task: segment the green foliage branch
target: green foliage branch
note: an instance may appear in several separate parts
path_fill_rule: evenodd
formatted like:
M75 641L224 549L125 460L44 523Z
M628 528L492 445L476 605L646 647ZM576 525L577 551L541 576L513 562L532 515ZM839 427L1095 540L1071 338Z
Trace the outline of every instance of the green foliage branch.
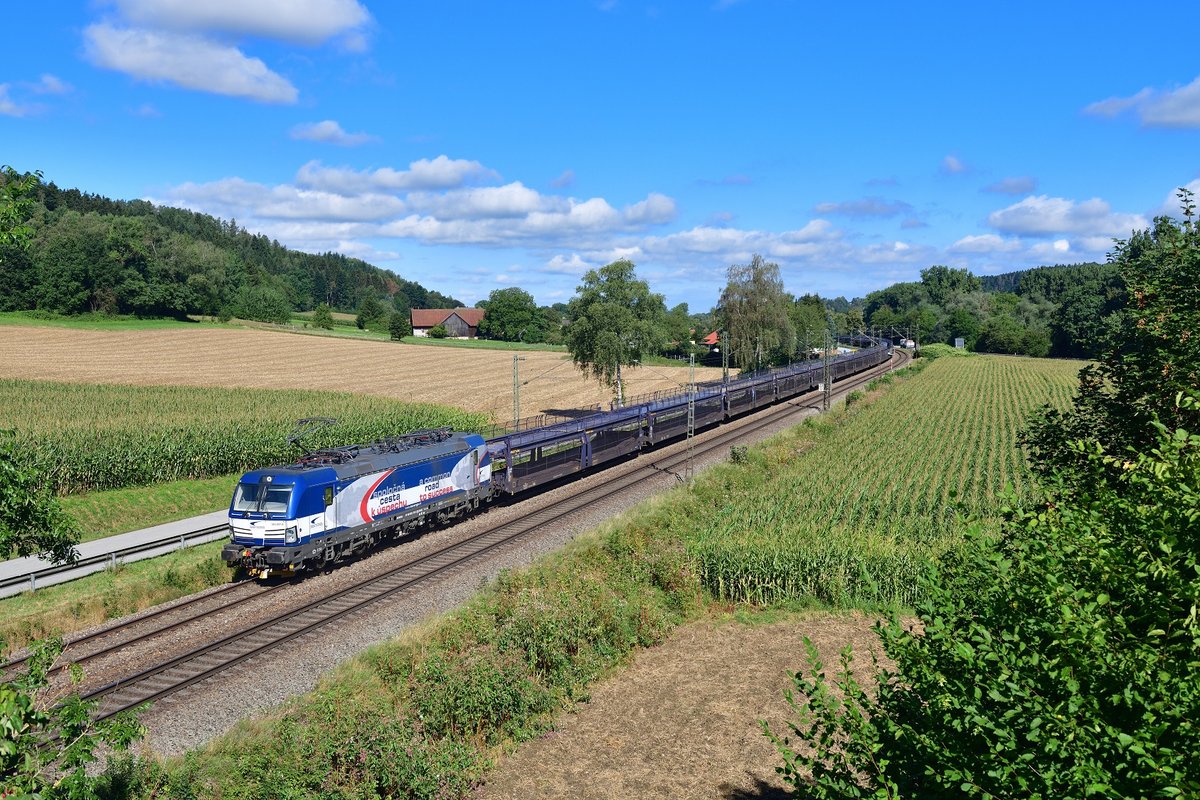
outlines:
M19 446L15 431L0 429L0 558L20 557L36 554L44 554L56 563L73 562L77 557L75 547L80 537L78 526L62 509L50 483Z
M81 800L97 797L100 789L110 786L109 778L88 768L96 761L101 746L118 753L124 751L145 733L136 716L144 709L125 712L100 722L93 721L96 702L83 700L76 693L54 703L48 692L50 674L63 647L61 638L37 642L23 674L0 684L0 796L52 800L58 798ZM83 677L80 668L74 665L70 672L72 684L76 686Z

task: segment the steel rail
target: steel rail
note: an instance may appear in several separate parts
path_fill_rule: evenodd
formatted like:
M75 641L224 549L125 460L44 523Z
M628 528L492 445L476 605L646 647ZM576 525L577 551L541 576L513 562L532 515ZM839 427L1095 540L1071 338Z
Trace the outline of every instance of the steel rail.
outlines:
M598 502L620 494L654 474L668 471L686 461L689 454L685 451L647 462L615 479L572 494L516 520L499 524L440 550L313 601L279 616L229 635L87 693L85 700L103 700L97 718L101 720L172 694L395 595L433 580L527 535L536 530ZM753 421L722 432L695 447L692 456L710 453L808 407L794 403L811 392L748 415ZM895 366L890 361L839 381L839 395L865 383Z

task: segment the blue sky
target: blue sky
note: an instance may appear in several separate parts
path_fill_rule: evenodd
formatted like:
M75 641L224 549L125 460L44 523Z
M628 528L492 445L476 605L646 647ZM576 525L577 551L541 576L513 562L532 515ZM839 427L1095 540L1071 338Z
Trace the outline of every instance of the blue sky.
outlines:
M0 69L0 161L66 186L121 199L142 198L211 213L298 249L354 255L472 304L501 286L521 286L545 304L569 299L585 270L625 256L667 301L706 311L716 302L728 268L758 253L781 266L788 290L855 297L941 263L989 274L1037 265L1104 259L1112 241L1175 209L1175 187L1200 188L1200 65L1194 54L1198 10L1185 4L1149 13L1125 3L812 3L759 0L649 3L621 0L514 3L323 0L99 0L12 4L6 10L6 57Z

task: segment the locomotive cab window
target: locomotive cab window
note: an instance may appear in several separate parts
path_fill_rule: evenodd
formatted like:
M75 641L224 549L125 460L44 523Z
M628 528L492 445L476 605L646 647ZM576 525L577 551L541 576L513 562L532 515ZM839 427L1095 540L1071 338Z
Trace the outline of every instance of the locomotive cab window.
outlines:
M233 511L252 512L281 513L286 512L291 497L292 487L267 484L239 483L235 495L233 503Z
M292 491L292 486L285 486L269 485L263 495L261 505L261 511L268 513L284 513L287 511Z
M260 484L254 483L239 483L236 490L233 502L233 510L241 512L253 512L258 510L260 498Z

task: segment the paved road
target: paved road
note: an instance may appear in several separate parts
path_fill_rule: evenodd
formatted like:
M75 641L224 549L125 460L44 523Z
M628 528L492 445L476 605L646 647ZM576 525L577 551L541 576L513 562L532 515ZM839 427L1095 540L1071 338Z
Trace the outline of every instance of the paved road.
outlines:
M101 570L115 563L127 563L163 554L179 548L222 539L228 536L227 521L227 510L223 509L209 514L81 543L77 548L80 557L79 564L70 568L55 567L48 560L33 556L0 562L0 597L10 596L27 590L40 588L68 581ZM198 536L197 531L206 531Z

